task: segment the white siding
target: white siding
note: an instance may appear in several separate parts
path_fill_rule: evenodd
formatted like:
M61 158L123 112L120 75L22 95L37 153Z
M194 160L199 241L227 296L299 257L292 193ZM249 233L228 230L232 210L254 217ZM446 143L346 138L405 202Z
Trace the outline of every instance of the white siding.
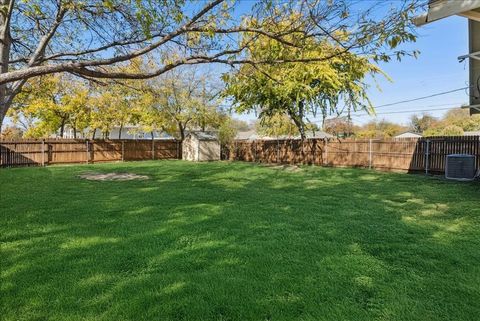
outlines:
M204 140L199 140L197 136L193 134L188 134L184 140L182 144L182 159L190 161L207 161L220 160L220 156L221 152L220 148L220 144L218 140L210 140L212 139Z

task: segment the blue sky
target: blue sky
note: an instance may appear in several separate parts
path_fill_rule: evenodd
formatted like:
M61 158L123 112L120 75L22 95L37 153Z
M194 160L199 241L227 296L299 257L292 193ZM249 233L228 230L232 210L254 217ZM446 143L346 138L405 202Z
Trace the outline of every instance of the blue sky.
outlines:
M455 16L417 28L419 35L416 43L411 44L407 48L420 50L421 54L417 59L407 58L400 62L394 61L380 66L394 81L390 83L384 80L379 82L382 92L373 87L369 89L372 102L376 106L442 92L468 86L468 61L459 64L457 57L468 53L468 34L467 19ZM410 110L446 108L467 103L468 96L465 90L453 93L408 103L391 106L377 109L379 119L383 118L400 123L406 123L413 113L397 114L379 114L384 112L405 111ZM365 115L364 117L355 117L356 123L364 123L373 118ZM433 111L429 113L436 116L441 116L446 111Z
M387 104L451 90L467 86L468 76L468 61L459 64L457 57L466 54L468 50L468 38L467 19L461 17L453 16L418 28L418 37L417 41L402 48L408 50L419 50L421 53L417 59L409 57L405 58L400 62L393 60L389 63L380 64L381 69L387 73L392 80L392 82L382 78L378 78L378 84L382 91L378 90L376 85L372 83L368 93L375 107ZM410 117L415 113L420 114L422 112L416 112L389 114L387 113L415 110L422 110L457 107L468 102L468 95L464 90L453 93L413 102L378 108L376 116L371 116L361 112L352 117L355 124L363 124L373 119L383 119L402 124L407 124ZM246 0L236 9L235 16L239 17L244 13L249 12L254 2ZM219 74L229 69L223 65L213 65L204 67ZM252 114L234 115L234 117L246 120L254 120L256 115ZM436 110L428 113L434 116L439 117L447 111L443 110Z
M388 63L380 64L381 68L391 77L392 82L381 78L377 81L382 91L378 90L373 82L369 91L369 95L374 105L377 106L429 95L467 86L468 78L468 62L459 63L457 57L466 54L468 50L468 38L467 19L460 17L454 16L418 28L418 41L403 48L420 50L421 54L417 59L409 57L405 58L400 62L393 60ZM355 116L351 119L357 124L363 124L373 119L384 119L398 123L407 124L411 115L419 112L387 114L380 113L396 112L412 110L435 109L459 106L468 102L468 95L464 90L423 100L386 107L377 108L377 116ZM246 120L255 119L254 114L248 115L237 115L236 117ZM447 111L432 111L428 113L439 118Z

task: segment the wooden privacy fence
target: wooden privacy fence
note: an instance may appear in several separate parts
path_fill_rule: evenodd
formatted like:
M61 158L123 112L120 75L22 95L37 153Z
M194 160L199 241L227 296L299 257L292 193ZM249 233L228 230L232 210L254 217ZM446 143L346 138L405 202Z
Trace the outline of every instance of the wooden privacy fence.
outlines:
M393 170L414 172L423 171L430 173L443 173L445 169L445 157L450 154L469 154L476 155L477 171L480 167L480 136L456 136L452 137L430 137L418 139L356 140L349 139L345 140L333 139L328 140L314 139L308 139L303 142L293 139L248 141L244 140L237 140L229 147L223 146L222 153L223 159L270 163L295 164L301 163L328 166L362 167L386 170Z
M110 161L158 159L176 159L181 157L181 146L177 140L114 140L56 139L54 140L30 140L8 141L0 141L0 167L27 166L31 166L72 163L90 163Z
M423 171L430 173L443 173L445 169L445 157L450 154L470 154L476 156L477 171L480 167L480 136L458 136L454 137L435 137L416 139L386 140L336 140L307 139L303 142L293 139L276 140L236 141L229 147L222 146L222 159L270 163L295 164L311 164L327 166L363 167L387 170L396 170L416 172ZM162 159L181 159L181 146L177 140L84 140L56 140L36 140L0 141L0 167L47 165L67 163L91 163L108 161Z

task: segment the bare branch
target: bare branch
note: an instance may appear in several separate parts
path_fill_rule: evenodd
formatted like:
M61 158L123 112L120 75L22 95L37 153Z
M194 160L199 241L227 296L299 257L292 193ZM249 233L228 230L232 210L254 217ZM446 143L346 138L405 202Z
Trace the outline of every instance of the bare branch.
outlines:
M121 55L115 57L103 59L87 60L83 60L55 65L32 67L10 72L4 73L0 76L0 84L3 84L22 79L26 79L48 73L65 72L74 72L82 70L87 70L86 67L90 67L106 65L112 65L118 63L127 61L148 53L157 48L165 44L176 37L188 31L188 29L194 25L200 18L225 0L215 0L208 4L198 13L192 17L189 21L179 28L166 35L162 39L147 46L141 49L133 51L127 54ZM45 45L51 37L49 33L45 39L46 41Z
M283 36L295 33L301 31L292 29L282 33L276 34L260 29L256 28L240 27L235 28L226 29L210 28L191 28L187 31L192 32L212 32L218 34L242 33L250 32L251 33L263 35L279 42L288 46L300 48L300 46L290 41L286 40L282 38Z
M39 63L38 59L42 57L44 55L45 49L54 35L61 23L64 16L67 11L66 9L59 7L59 11L58 11L54 22L50 29L40 41L35 51L31 57L28 63L29 66L34 66Z

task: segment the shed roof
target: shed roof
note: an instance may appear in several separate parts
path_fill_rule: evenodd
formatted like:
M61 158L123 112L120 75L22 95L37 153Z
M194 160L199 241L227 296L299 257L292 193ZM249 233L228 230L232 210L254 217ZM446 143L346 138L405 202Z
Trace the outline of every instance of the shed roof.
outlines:
M201 141L214 141L218 140L217 136L214 134L210 132L196 131L191 131L193 132L188 133Z

